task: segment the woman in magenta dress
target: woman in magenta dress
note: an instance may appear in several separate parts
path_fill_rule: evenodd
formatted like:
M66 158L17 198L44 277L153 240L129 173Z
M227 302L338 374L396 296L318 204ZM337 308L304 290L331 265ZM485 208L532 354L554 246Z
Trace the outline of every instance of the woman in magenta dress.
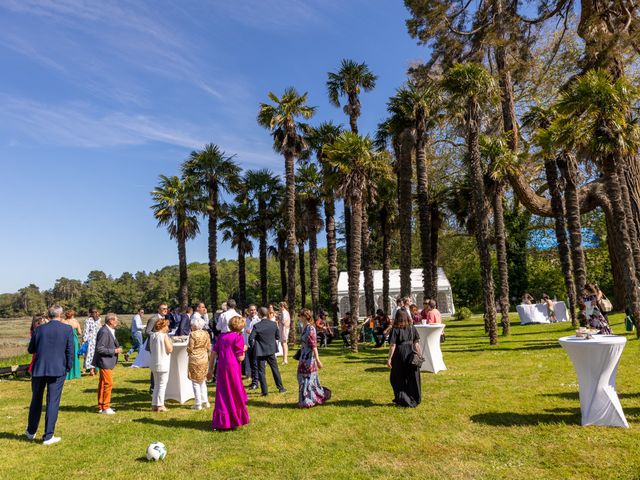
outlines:
M229 321L229 332L221 334L213 349L214 353L210 362L208 377L211 380L213 373L213 367L216 357L218 361L217 370L215 405L213 413L212 426L214 430L228 430L250 423L246 405L247 401L247 395L242 383L241 366L245 356L245 347L242 332L246 324L242 317L236 316Z

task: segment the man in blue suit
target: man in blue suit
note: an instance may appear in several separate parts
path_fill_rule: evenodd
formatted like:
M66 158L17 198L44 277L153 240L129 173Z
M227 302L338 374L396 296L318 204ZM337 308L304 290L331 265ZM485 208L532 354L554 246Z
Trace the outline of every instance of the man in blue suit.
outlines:
M28 352L36 355L32 373L32 398L29 411L28 425L26 431L27 439L34 440L41 417L44 391L47 388L45 424L45 432L43 438L43 445L50 445L60 441L61 437L55 437L54 433L62 391L66 374L72 369L74 352L72 327L60 322L63 309L58 305L52 305L48 311L49 322L35 329L29 343Z

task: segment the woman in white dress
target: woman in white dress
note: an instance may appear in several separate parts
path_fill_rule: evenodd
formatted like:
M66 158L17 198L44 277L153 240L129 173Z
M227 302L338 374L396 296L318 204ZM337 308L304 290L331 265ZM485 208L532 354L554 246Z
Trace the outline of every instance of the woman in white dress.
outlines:
M163 319L158 319L155 324L154 331L149 338L150 352L151 356L150 363L150 368L153 375L154 381L152 404L152 411L157 412L163 412L167 410L164 404L166 388L168 381L170 366L170 355L173 350L173 344L168 335L169 327L169 320Z
M288 311L288 305L286 301L282 301L280 304L280 313L278 317L278 324L280 341L282 346L283 358L283 365L288 365L288 343L287 343L289 335L291 320L290 315Z
M93 364L94 355L95 351L96 339L98 331L101 327L101 321L99 311L96 309L90 309L89 314L90 315L85 322L84 330L83 341L87 343L87 349L84 362L85 364L85 369L90 371L90 375L95 375L95 367Z

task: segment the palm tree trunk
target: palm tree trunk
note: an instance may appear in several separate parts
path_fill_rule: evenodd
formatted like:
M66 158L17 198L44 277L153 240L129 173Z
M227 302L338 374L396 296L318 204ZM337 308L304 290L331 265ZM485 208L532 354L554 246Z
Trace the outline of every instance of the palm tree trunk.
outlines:
M425 133L416 129L416 163L417 185L417 200L419 216L419 223L421 254L421 258L423 273L423 298L426 300L434 297L435 292L432 292L432 269L431 246L431 237L430 218L428 198L428 183L424 134Z
M289 311L296 312L295 300L296 292L296 253L295 249L296 245L295 203L295 178L294 155L288 152L285 154L286 214L287 242L287 298ZM289 331L296 331L293 328Z
M560 186L558 182L558 178L557 165L555 159L549 159L545 161L545 168L547 181L551 197L551 203L554 214L555 222L555 232L558 245L559 256L562 267L565 285L567 291L569 311L573 327L578 325L576 313L576 293L572 275L572 264L566 228L565 215L565 211Z
M411 284L412 222L412 195L411 191L412 181L412 152L414 143L412 133L407 129L402 135L402 139L400 151L398 173L398 193L399 215L398 220L400 236L400 294L402 297L411 295Z
M351 264L351 257L352 259L351 250L351 240L350 236L351 228L351 210L347 202L345 200L343 207L344 226L345 236L345 248L347 268L349 271Z
M261 305L267 305L268 300L267 285L268 280L267 267L267 221L266 205L264 201L260 200L258 207L260 220L259 243L259 257L260 279L261 301Z
M636 229L636 225L634 219L632 205L626 180L624 182L626 168L621 161L618 165L618 178L621 179L620 184L621 193L624 204L627 226L629 234L629 239L631 244L635 271L637 276L636 281L640 280L638 277L640 274L640 245L638 239L638 233Z
M391 268L391 243L390 239L391 235L389 221L389 214L387 208L382 208L380 211L380 220L382 231L382 286L383 308L385 315L390 315L391 311L389 297L390 270Z
M565 207L572 259L573 273L576 294L578 298L582 297L587 278L586 265L582 244L581 225L580 206L577 191L577 184L578 174L576 160L572 155L563 155L557 159L557 164L565 182ZM581 314L579 319L580 325L586 325L586 318Z
M496 314L494 298L495 294L494 290L492 268L489 248L488 219L488 214L485 199L485 192L479 144L480 122L480 111L478 103L474 98L470 98L467 107L467 122L468 126L467 139L469 169L474 187L473 192L476 221L476 239L480 262L484 297L485 324L490 340L491 345L497 344Z
M216 310L218 305L217 284L218 284L217 263L217 230L218 188L217 181L209 181L209 201L211 208L208 217L208 248L209 264L210 286L209 292L212 312Z
M607 246L613 281L613 291L614 295L613 300L614 307L618 310L624 310L626 302L625 300L626 296L625 288L624 275L622 270L621 261L618 257L618 253L615 247L613 240L607 240ZM615 224L614 215L610 208L603 208L605 213L605 217L607 232L607 239L613 239L615 232Z
M181 309L186 309L188 306L188 276L187 271L186 248L186 239L181 227L179 225L176 237L177 236L179 262L179 301ZM182 220L178 219L178 226Z
M504 219L503 196L503 185L502 181L497 181L495 187L493 200L494 222L496 249L496 253L500 282L500 295L499 299L501 311L502 333L505 336L509 334L510 325L509 316L509 284L508 267L506 245L506 236Z
M327 256L330 292L330 307L333 323L333 325L338 325L338 294L337 283L338 279L337 256L336 238L335 215L335 204L333 198L324 200L325 221L325 225L327 244Z
M309 214L309 257L310 279L310 285L312 309L315 319L319 309L319 292L318 271L317 232L315 227L319 222L319 218L314 218Z
M351 348L354 353L358 353L358 342L357 327L359 316L359 302L360 296L359 292L360 282L362 222L362 199L360 198L351 202L352 215L351 232L352 260L349 271L349 295L350 309L352 321L351 334Z
M246 306L246 271L245 256L244 251L241 246L238 249L238 283L239 287L238 294L238 304L241 313Z
M640 237L640 155L633 155L627 159L627 162L624 176L626 181L626 184L629 195L633 220L639 237Z
M281 299L287 299L287 278L286 251L286 238L283 236L278 236L278 256L280 272L281 294Z
M437 302L438 288L438 268L437 264L438 256L438 246L439 232L442 221L437 203L433 202L430 206L430 232L431 254L432 267L431 274L431 286L432 296Z
M362 224L361 229L362 233L361 237L362 247L362 269L364 273L364 288L366 316L375 315L374 283L372 267L370 261L370 234L367 209L364 203L362 211Z
M306 281L305 262L305 258L304 241L298 241L298 248L299 270L300 281L301 297L301 308L306 308Z
M603 172L607 180L606 185L607 195L615 218L617 219L615 231L613 238L621 262L624 275L626 300L627 304L631 309L635 319L640 319L640 299L638 293L636 275L633 257L633 253L628 230L628 226L626 221L627 215L625 211L619 180L617 173L616 159L613 155L609 155L604 158L603 165ZM637 335L640 336L640 332L637 331Z

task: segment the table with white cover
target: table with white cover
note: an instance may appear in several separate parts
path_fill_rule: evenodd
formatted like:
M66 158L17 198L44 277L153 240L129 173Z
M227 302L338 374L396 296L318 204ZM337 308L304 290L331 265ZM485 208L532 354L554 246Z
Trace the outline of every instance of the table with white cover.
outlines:
M446 324L434 324L420 325L414 325L420 336L419 342L425 361L421 367L420 371L426 371L436 373L439 371L446 370L446 368L440 346L440 338Z
M187 349L188 341L173 343L173 351L170 356L170 368L165 397L167 399L175 400L182 404L189 400L194 398L194 393L192 384L188 377L188 358Z
M548 308L546 304L533 304L529 305L525 304L515 306L519 315L521 325L524 325L533 323L546 324L551 323L548 316ZM559 322L563 322L568 321L566 304L562 301L554 302L554 307L553 307L556 319Z
M579 385L579 393L583 426L592 425L629 427L615 389L617 368L621 355L626 343L626 338L622 336L608 335L594 335L592 339L583 339L573 336L561 337L559 342L571 359L577 374Z

